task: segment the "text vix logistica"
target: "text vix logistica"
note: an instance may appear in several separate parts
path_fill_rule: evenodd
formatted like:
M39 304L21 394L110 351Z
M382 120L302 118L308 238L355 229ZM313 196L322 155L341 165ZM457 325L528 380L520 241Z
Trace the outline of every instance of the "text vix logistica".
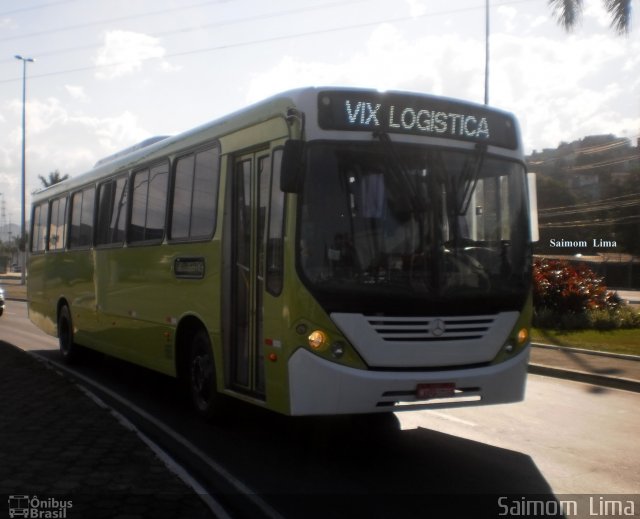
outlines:
M451 113L426 109L416 109L411 107L399 108L394 105L389 106L387 110L382 110L382 104L378 103L374 104L362 101L352 104L350 100L345 100L345 111L350 124L379 127L381 123L379 117L383 117L382 112L388 113L387 127L397 129L419 131L427 133L449 134L453 136L462 136L489 139L490 135L489 125L486 117L479 118L474 115Z

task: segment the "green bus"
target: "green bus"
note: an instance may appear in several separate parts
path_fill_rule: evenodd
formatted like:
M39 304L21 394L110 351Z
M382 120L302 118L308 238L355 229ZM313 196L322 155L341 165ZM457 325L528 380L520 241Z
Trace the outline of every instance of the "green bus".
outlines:
M205 417L215 417L230 396L288 415L352 414L513 402L523 399L529 351L532 240L535 235L534 209L517 122L511 114L464 101L415 93L338 88L308 88L287 92L177 136L154 138L98 162L91 171L33 194L28 290L30 320L59 339L62 358L72 362L81 345L186 381L196 411Z

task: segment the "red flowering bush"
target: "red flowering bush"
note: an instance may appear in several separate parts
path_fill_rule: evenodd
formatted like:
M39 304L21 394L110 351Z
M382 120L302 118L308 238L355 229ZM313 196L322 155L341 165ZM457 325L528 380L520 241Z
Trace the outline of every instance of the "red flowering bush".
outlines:
M620 301L617 295L607 290L602 278L598 276L586 266L565 261L545 259L534 260L533 277L534 326L543 328L566 329L578 329L593 328L601 330L608 330L616 328L640 328L640 314Z
M539 309L544 308L560 313L572 312L579 313L594 310L603 310L616 308L619 304L619 299L607 290L604 280L583 264L576 264L566 261L539 258L534 261L533 274L534 279L533 294L534 308Z

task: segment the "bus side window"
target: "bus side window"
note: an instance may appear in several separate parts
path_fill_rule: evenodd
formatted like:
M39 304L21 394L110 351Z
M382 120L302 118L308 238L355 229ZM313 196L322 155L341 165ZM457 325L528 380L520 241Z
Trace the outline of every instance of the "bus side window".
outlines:
M129 242L161 241L164 235L168 171L167 163L163 163L148 169L144 169L133 174L133 189L131 219L129 227Z
M77 192L72 195L71 208L71 226L69 232L69 248L74 249L87 248L91 246L93 241L95 188L91 187Z
M193 180L194 158L193 154L179 159L178 158L175 168L175 179L173 185L171 239L185 239L189 237L191 218L191 214L193 191Z
M170 238L176 240L192 239L193 240L210 238L215 231L219 177L219 149L215 147L179 158L176 163L173 190L171 216L171 231Z
M108 231L108 226L111 209L111 203L113 196L114 180L110 180L99 185L98 190L98 203L96 227L96 245L106 244L110 242Z
M59 250L63 250L65 245L64 241L66 226L66 216L67 198L63 197L53 201L51 204L49 229L48 250L52 251Z
M46 245L47 218L48 214L48 203L45 202L38 205L34 208L33 217L32 241L31 248L32 252L44 252Z
M99 186L98 205L98 214L96 238L96 244L120 244L124 243L127 200L127 187L128 179L125 175L119 178L110 180L104 183Z

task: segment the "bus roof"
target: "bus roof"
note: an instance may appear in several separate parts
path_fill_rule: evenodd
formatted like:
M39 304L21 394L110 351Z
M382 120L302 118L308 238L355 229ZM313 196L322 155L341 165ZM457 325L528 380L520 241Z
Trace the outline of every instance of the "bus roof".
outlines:
M472 143L484 143L510 150L521 148L516 119L512 114L475 103L444 97L412 92L386 91L345 87L306 87L281 93L229 114L174 136L151 138L99 160L92 170L34 193L34 200L52 196L70 189L94 182L107 176L215 139L249 126L279 116L286 118L294 110L304 113L304 131L308 139L319 138L337 132L364 132L381 131L415 137L420 136L435 139Z

